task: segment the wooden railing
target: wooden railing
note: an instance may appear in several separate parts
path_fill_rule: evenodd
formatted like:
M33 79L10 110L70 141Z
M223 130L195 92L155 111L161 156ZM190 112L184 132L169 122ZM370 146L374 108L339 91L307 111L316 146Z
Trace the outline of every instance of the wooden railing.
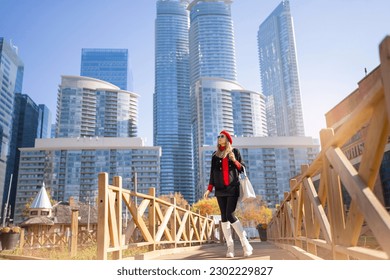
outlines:
M54 233L53 232L47 233L44 232L36 233L31 232L31 233L24 234L24 231L23 231L20 238L20 247L24 249L32 249L43 248L64 247L68 246L69 241L69 237L66 232Z
M113 178L113 185L108 184L108 173L99 173L98 216L97 253L97 259L107 259L110 252L112 255L112 259L123 259L123 254L124 250L134 247L147 246L148 251L153 251L163 246L169 246L173 247L198 245L210 242L214 240L215 232L215 227L214 220L191 211L189 206L185 209L177 206L174 197L170 203L155 197L155 189L150 187L148 195L138 193L122 188L122 179L119 175ZM124 205L130 214L130 221L126 227L123 226L123 211Z
M19 248L24 249L31 249L46 248L69 247L70 241L71 233L66 231L64 232L44 232L44 231L37 233L33 232L29 232L25 233L23 229L20 236ZM97 243L96 242L96 230L91 232L83 231L78 231L77 236L77 246L85 246Z
M310 166L302 166L302 175L290 180L291 193L285 193L285 198L269 225L267 231L269 239L282 247L298 252L302 258L313 259L318 259L321 253L327 253L329 259L390 259L390 215L375 195L373 191L389 135L390 105L390 37L386 37L380 45L380 65L360 82L357 90L362 92L365 97L353 111L335 131L331 128L325 129L320 132L321 152ZM367 130L364 145L364 149L358 169L353 166L341 149L343 145L365 126ZM376 244L374 248L368 248L358 245L362 230L367 227L371 231ZM343 200L342 191L344 187L351 198L351 202L347 207Z

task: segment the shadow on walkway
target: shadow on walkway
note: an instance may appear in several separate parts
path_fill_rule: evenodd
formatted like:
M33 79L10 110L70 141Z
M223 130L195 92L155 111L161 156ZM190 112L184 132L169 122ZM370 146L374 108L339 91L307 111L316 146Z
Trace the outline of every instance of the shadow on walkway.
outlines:
M226 256L226 244L212 244L191 248L179 248L172 250L162 250L160 253L154 252L147 253L141 257L142 259L157 260L227 260ZM235 257L230 260L255 260L259 259L266 260L297 260L298 258L288 251L280 248L273 244L268 242L260 242L258 239L250 242L254 249L253 254L249 257L243 257L243 251L241 245L238 240L235 243Z

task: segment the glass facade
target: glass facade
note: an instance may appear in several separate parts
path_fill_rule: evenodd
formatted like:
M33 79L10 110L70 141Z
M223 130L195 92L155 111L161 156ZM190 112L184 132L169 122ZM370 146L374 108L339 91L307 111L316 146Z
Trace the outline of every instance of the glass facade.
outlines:
M267 125L266 118L265 101L265 97L263 94L251 91L245 90L238 90L236 89L231 91L232 99L233 114L234 124L234 132L236 136L244 137L261 136L267 136Z
M247 167L247 174L255 190L256 195L260 195L263 200L272 208L284 200L284 192L290 192L290 187L289 183L291 178L301 173L301 165L310 164L315 158L319 151L319 145L312 138L306 137L261 137L243 138L239 137L233 139L234 146L240 150L243 159ZM202 162L201 171L202 176L201 179L204 186L208 185L211 160L211 156L216 147L206 147L201 148Z
M37 138L51 138L52 115L51 112L47 106L43 104L39 104L39 118L38 127Z
M193 0L189 6L190 14L190 79L191 85L197 81L200 77L216 77L232 81L236 81L237 77L236 68L233 23L231 17L231 1L217 1Z
M99 138L73 139L57 138L55 139L39 139L35 148L21 148L21 154L16 202L15 221L22 222L21 212L26 202L38 192L43 181L55 201L68 201L71 196L77 201L86 202L90 199L94 201L97 197L98 177L99 172L108 172L110 185L114 176L122 176L123 188L135 190L133 178L136 171L137 175L137 191L147 194L150 187L155 187L158 194L160 187L160 161L161 149L157 147L144 147L140 138Z
M290 9L289 1L283 0L278 6L267 18L260 26L258 32L258 48L261 79L262 91L267 97L267 108L268 130L269 136L304 136L304 127L299 82L294 30Z
M155 23L155 74L154 111L154 145L162 147L161 170L161 194L180 192L189 203L194 203L194 175L192 145L189 79L189 43L188 34L189 22L186 2L177 0L156 2L157 10L157 15Z
M87 77L73 76L63 76L58 95L58 101L56 137L92 137L96 136L103 137L137 137L138 108L138 95L132 92L124 91L113 85L103 81Z
M10 182L11 174L13 175L11 186L9 205L14 209L15 203L16 192L20 154L19 148L26 147L33 147L37 136L40 113L40 109L28 95L17 93L15 95L13 124L12 131L12 138L10 148L10 156L7 165L6 182ZM14 214L11 210L11 218Z
M83 76L90 77L109 82L117 86L123 90L133 90L132 72L130 69L130 76L128 73L128 49L101 49L95 48L91 49L83 48L81 56L81 68L80 75ZM128 76L129 76L129 87L128 84Z
M215 145L216 136L220 131L224 129L238 136L266 136L265 99L261 93L245 90L237 83L225 80L212 78L200 78L194 86L191 97L192 99L192 109L195 140L197 146L210 145Z
M13 166L14 158L10 156L11 149L10 145L11 145L13 118L14 103L16 93L22 93L22 87L24 68L23 62L22 62L17 53L17 48L7 42L4 37L0 37L0 137L0 205L1 207L0 214L4 208L3 205L7 198L9 185L9 180L6 176L8 161L11 161L9 166Z

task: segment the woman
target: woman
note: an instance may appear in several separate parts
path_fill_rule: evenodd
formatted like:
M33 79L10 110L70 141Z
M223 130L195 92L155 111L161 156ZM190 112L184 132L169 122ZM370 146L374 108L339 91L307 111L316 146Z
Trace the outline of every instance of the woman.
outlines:
M234 256L234 244L231 231L231 227L233 227L240 239L244 252L244 256L248 256L252 255L253 248L252 247L247 239L246 234L239 220L233 214L236 208L239 196L239 174L243 169L244 165L239 150L232 147L232 136L226 131L224 130L219 133L218 140L217 149L212 156L209 186L203 197L207 199L215 186L215 193L221 213L222 225L222 229L228 248L226 257L233 258Z

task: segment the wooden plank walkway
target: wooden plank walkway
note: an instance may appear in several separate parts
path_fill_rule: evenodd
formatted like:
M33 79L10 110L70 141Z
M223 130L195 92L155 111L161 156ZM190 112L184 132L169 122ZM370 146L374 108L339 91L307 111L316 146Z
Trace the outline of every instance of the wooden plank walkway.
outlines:
M161 260L226 260L225 254L227 249L225 244L212 244L200 246L169 249L145 253L144 255L137 256L136 259ZM287 250L282 249L270 242L262 242L258 240L255 240L250 242L254 249L253 254L249 257L243 257L243 251L240 242L235 240L235 257L230 260L293 260L298 260L297 257Z

